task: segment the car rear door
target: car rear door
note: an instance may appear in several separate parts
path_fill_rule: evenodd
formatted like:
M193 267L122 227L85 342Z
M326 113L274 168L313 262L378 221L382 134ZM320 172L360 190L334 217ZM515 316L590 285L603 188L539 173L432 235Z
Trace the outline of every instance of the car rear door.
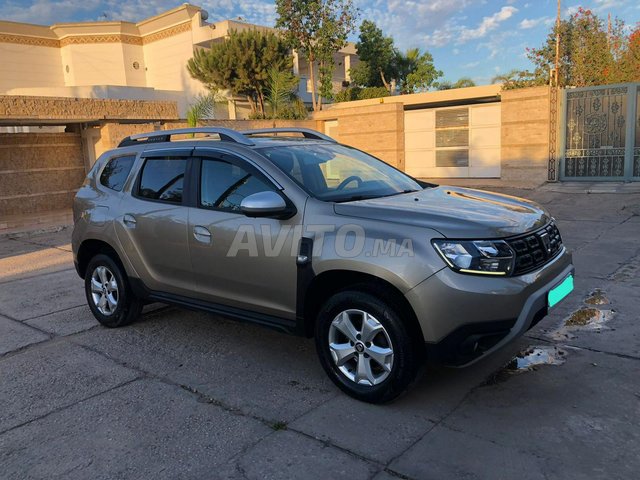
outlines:
M174 148L162 150L154 150L142 153L142 164L132 188L131 194L124 198L120 208L121 213L116 222L118 237L134 269L146 287L150 290L185 295L192 290L193 275L189 253L188 230L188 211L185 187L185 179L189 177L192 161L191 156L192 148Z

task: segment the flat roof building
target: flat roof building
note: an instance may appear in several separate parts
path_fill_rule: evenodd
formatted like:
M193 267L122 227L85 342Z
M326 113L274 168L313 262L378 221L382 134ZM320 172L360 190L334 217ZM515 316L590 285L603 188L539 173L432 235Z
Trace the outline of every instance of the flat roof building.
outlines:
M241 31L246 29L273 30L268 27L255 25L236 20L227 20L214 23L207 22L208 13L196 5L185 4L176 8L136 23L120 21L65 23L44 26L0 20L0 95L10 95L149 100L172 100L177 102L179 115L183 118L189 105L197 95L207 91L200 82L191 78L185 66L196 48L208 48L212 42L223 41L231 30ZM340 89L344 81L349 79L348 71L357 61L355 46L351 43L336 55L336 66L333 80L335 90ZM300 78L299 96L306 102L310 102L309 64L294 53L294 71ZM248 106L241 101L233 101L217 115L223 118L244 118L248 113Z

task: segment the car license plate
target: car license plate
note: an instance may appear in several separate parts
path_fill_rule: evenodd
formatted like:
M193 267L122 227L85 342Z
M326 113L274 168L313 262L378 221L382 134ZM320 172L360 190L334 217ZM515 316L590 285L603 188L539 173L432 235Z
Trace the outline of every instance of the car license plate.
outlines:
M569 294L574 288L573 274L570 274L557 286L552 289L548 292L548 307L550 308L557 304Z

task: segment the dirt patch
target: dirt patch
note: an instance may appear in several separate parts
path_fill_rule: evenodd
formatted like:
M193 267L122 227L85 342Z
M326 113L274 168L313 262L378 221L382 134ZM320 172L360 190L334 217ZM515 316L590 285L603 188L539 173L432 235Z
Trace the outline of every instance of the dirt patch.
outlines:
M596 322L600 314L600 310L593 308L581 308L570 315L565 321L565 326L585 326L592 322Z
M582 307L574 312L564 320L563 325L558 329L548 335L555 340L563 340L572 339L576 337L575 333L579 331L590 331L599 332L609 328L607 324L613 316L615 312L613 309L609 310L602 310L591 307Z
M603 305L610 304L609 299L605 295L603 291L599 289L595 289L585 300L584 303L588 305Z

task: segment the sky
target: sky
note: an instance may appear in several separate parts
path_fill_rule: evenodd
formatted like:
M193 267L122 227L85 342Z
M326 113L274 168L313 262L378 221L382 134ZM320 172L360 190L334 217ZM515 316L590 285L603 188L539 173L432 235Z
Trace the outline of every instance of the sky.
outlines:
M397 46L402 49L415 47L432 52L436 67L444 72L444 79L454 81L463 76L470 77L479 84L489 83L496 74L505 73L514 68L523 69L531 67L525 52L526 47L537 47L542 44L555 19L557 0L353 0L360 11L360 20L369 19L377 23L386 34L394 38ZM114 20L138 21L180 5L179 0L0 0L0 19L47 25L64 22ZM209 12L209 21L240 17L247 21L264 25L273 25L276 19L274 0L192 0L191 3L202 7ZM605 19L609 13L622 19L630 27L640 21L640 0L562 0L562 14L564 18L573 13L581 6L592 10ZM351 40L358 40L356 31Z

